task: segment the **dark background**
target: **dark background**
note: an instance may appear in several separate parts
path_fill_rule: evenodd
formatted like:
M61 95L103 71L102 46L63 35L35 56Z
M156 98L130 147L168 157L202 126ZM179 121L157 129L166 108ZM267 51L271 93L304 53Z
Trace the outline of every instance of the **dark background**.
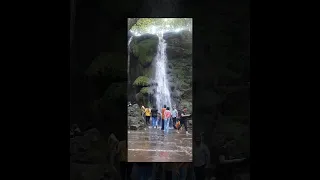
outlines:
M3 61L3 71L8 82L3 80L2 90L8 90L10 95L4 95L3 104L13 110L3 113L3 132L9 131L3 138L3 150L7 150L9 154L3 154L3 166L14 168L14 173L7 171L14 177L39 176L39 179L56 176L55 180L69 175L69 155L68 124L77 123L82 126L92 118L88 107L90 100L100 96L105 89L92 85L83 73L100 52L113 52L126 53L126 25L128 17L193 17L194 75L194 108L206 102L199 95L211 86L211 80L205 80L213 73L214 63L221 58L221 51L225 45L232 45L235 41L223 41L230 37L230 30L245 40L236 41L238 50L248 45L246 37L251 36L255 45L251 47L255 53L250 53L250 63L254 72L251 82L254 106L250 107L250 116L256 120L251 122L251 156L252 162L251 175L261 179L284 178L301 176L305 178L314 171L309 168L316 167L300 161L313 161L315 143L312 127L317 128L313 123L305 123L309 113L316 112L315 107L299 100L314 100L314 97L308 97L316 94L314 83L310 83L310 78L314 77L313 63L305 63L305 60L314 59L312 52L313 45L307 41L300 44L301 39L314 41L312 30L317 28L305 28L314 22L309 13L317 12L307 8L307 13L301 11L303 4L299 1L295 7L293 2L288 3L272 2L255 2L253 10L254 16L249 15L249 1L224 0L167 2L162 5L157 1L116 1L112 2L101 1L77 0L77 4L66 2L62 3L44 2L38 3L14 1L12 6L4 6L7 11L3 27L3 34L9 41L3 39L8 57L8 65ZM109 120L113 127L117 123L124 123L114 132L124 140L126 136L126 116L124 113L122 121ZM230 23L230 17L235 18L241 17L245 22ZM201 130L201 122L194 122L195 132ZM77 16L70 22L72 5ZM126 107L118 105L121 111L126 113ZM112 128L106 128L103 132L109 134ZM306 173L302 171L303 167L308 168ZM308 118L314 122L316 116ZM71 48L69 40L73 40ZM248 29L254 29L250 34ZM306 153L308 157L302 158ZM255 23L250 23L250 18ZM13 51L7 51L11 47Z
M215 107L209 103L200 103L206 101L211 96L210 92L215 93L214 81L217 75L213 74L219 70L219 65L225 61L236 61L246 67L240 72L243 76L236 81L231 81L223 77L218 77L220 85L228 84L235 85L246 85L250 80L250 24L249 1L215 1L199 3L193 3L186 1L170 1L160 4L155 3L158 1L116 2L125 6L121 9L114 8L103 1L86 1L77 1L73 15L71 34L72 41L70 63L70 124L76 123L83 127L90 120L94 122L99 128L106 127L101 132L110 133L112 128L122 139L126 138L119 134L125 134L126 130L126 108L126 100L119 104L117 117L105 116L95 121L91 113L90 105L95 99L99 99L107 89L109 85L115 82L120 82L125 80L126 74L121 77L112 77L90 78L85 73L93 60L103 52L113 54L117 54L121 53L126 55L127 17L193 17L193 68L194 98L195 123L194 127L195 131L199 131L209 123L214 121L216 108L222 109L222 107ZM111 125L116 121L122 123L115 126ZM249 91L244 95L249 99ZM124 58L117 61L128 61ZM203 96L203 92L206 92L207 96ZM206 119L203 123L199 122Z
M71 43L70 60L70 124L76 123L83 129L89 121L106 137L111 133L115 134L119 140L125 140L127 131L127 102L124 97L110 102L110 113L101 114L97 116L92 113L91 105L94 100L100 98L111 84L126 81L126 73L120 76L112 76L90 77L85 73L94 59L102 53L117 54L123 54L125 58L120 58L116 61L123 61L124 69L127 64L127 18L132 17L193 17L193 113L193 128L195 133L206 132L206 137L205 141L210 143L212 136L211 132L214 132L219 121L219 114L229 113L227 115L238 115L237 107L250 107L250 72L250 1L246 0L240 1L234 1L228 0L200 2L182 1L165 1L161 3L157 1L116 1L110 4L105 1L91 1L79 0L71 4L71 17L70 34ZM228 104L232 104L237 108L228 108L208 102L208 98L213 101L216 93L216 85L226 85L249 86L248 90L234 98L228 100ZM235 81L215 74L225 61L236 62L245 68L237 71L243 76ZM250 110L244 108L241 113L250 117ZM218 76L219 84L214 83ZM113 62L109 61L111 66ZM247 122L248 127L250 121Z

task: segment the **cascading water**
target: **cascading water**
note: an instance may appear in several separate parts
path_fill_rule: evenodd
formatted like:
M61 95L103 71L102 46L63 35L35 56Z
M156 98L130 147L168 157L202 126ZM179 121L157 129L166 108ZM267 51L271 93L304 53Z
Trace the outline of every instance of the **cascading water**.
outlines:
M131 36L128 42L128 59L127 70L128 84L130 84L130 44L133 37L134 36Z
M166 43L164 39L163 38L163 34L159 35L158 34L159 40L158 48L157 50L157 54L155 58L155 77L154 79L157 84L155 95L157 109L159 110L165 105L171 108L172 110L171 102L171 98L169 89L168 84L167 76L166 72L167 60L166 47Z

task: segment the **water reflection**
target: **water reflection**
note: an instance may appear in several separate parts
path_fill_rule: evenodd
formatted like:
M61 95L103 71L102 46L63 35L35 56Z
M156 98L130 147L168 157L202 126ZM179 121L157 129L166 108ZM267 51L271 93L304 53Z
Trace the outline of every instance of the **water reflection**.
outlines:
M160 130L156 129L146 129L148 130L132 131L128 134L128 161L131 162L192 162L192 136L188 134L188 136L183 133L178 134L175 130L170 130L166 134Z

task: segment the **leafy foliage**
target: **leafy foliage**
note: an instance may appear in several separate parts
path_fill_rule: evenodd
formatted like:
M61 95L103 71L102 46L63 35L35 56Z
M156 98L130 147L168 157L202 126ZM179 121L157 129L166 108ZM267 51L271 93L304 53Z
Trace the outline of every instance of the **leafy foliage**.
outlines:
M150 81L148 77L144 76L140 76L134 81L133 86L143 86L141 87L145 86L149 86L150 85Z
M136 22L141 18L129 18L128 21L128 29L130 30L134 24L138 23Z
M141 94L145 95L149 94L149 88L147 87L143 87L140 91Z
M142 66L145 67L149 65L150 65L157 50L158 39L155 35L155 37L143 40L137 43L137 41L134 42L138 44L135 44L133 47L133 52L135 56L139 58L139 61Z
M142 34L145 33L146 33L150 30L149 28L153 26L164 27L170 28L171 29L182 28L186 28L191 30L192 24L192 19L190 18L140 18L135 25L132 26L131 30Z
M144 76L149 77L147 78L152 78L153 72L153 68L149 67L147 68L143 68L142 72Z

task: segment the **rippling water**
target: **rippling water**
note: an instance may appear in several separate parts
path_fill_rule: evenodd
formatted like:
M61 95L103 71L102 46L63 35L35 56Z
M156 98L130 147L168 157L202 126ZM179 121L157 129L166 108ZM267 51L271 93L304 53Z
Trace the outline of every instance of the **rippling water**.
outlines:
M166 133L158 129L151 129L136 131L129 131L128 138L128 162L192 162L192 135L186 135L183 130L179 135L175 130L170 130Z

